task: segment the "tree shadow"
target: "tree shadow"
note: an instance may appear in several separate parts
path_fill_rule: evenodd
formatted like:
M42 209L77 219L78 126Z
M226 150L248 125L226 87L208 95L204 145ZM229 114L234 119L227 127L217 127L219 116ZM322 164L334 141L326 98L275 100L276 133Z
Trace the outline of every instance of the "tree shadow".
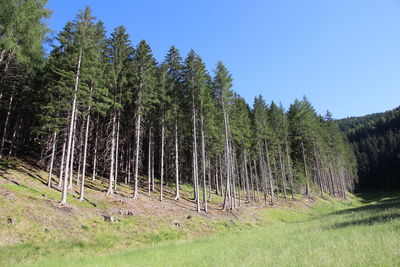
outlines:
M399 219L400 217L400 212L399 210L395 211L395 212L383 215L379 215L371 216L368 217L363 219L353 220L347 222L337 223L329 227L331 229L335 229L344 228L349 226L364 225L372 225L380 223L385 223L392 220Z
M349 226L364 225L371 225L389 222L389 221L393 220L400 219L400 197L398 192L392 192L388 194L381 194L372 196L368 194L368 198L364 198L366 205L364 206L358 207L330 213L330 215L342 215L350 217L346 222L335 223L327 228L332 229L344 228Z

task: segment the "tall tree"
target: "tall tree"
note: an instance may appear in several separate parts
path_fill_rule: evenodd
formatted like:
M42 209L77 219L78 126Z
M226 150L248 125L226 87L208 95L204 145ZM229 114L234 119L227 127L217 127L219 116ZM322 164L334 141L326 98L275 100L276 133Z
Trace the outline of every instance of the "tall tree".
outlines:
M134 81L133 100L135 111L135 160L134 165L135 169L134 174L134 191L133 198L138 199L138 184L139 182L138 177L140 152L141 144L142 116L144 115L155 99L154 90L156 82L156 62L152 55L150 46L143 39L136 48L134 56Z

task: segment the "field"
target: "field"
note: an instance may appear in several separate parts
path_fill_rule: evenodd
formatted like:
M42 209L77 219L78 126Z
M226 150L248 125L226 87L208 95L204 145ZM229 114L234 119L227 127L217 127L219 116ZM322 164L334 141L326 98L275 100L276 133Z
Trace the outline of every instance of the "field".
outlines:
M219 211L218 197L213 197L209 214L196 215L193 204L190 200L191 190L187 185L183 187L186 198L179 202L179 209L171 197L160 204L156 197L143 197L137 204L118 195L111 198L104 197L104 193L94 189L88 192L88 202L82 203L71 197L71 204L64 208L56 206L60 193L43 185L45 174L25 162L2 162L2 169L6 170L0 177L0 237L0 266L7 266L205 266L400 266L400 192L372 192L358 196L350 195L347 200L335 200L329 197L309 199L297 196L295 201L281 201L272 207L259 204L255 206L244 205L233 213ZM116 224L104 221L103 214L113 214L117 219ZM121 185L121 195L128 194L130 189ZM91 181L90 186L104 186L101 181ZM118 214L128 209L135 215ZM16 223L7 222L11 216Z

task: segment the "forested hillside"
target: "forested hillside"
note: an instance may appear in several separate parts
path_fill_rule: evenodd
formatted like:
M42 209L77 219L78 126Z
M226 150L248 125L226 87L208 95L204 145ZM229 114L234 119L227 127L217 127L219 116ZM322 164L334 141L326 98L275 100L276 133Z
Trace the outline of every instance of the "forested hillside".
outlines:
M375 189L379 188L384 189L394 189L400 187L400 107L386 112L373 114L361 117L356 117L339 120L340 127L347 135L354 148L359 166L358 172L359 178L358 189Z
M43 20L51 13L45 8L46 0L3 0L0 9L0 95L1 157L31 157L48 170L48 187L61 189L61 205L68 204L72 186L79 185L79 200L85 201L86 179L100 179L109 181L107 195L114 194L122 183L130 186L132 199L140 201L141 195L157 194L163 202L165 184L174 185L176 201L180 199L180 184L187 183L193 185L197 211L207 211L207 200L212 193L223 196L222 209L234 209L243 201L250 203L259 200L257 192L261 193L263 201L273 203L280 198L291 198L296 193L307 194L329 194L335 197L346 197L346 192L353 190L357 176L356 160L350 145L329 113L324 117L318 115L307 99L297 100L287 110L273 102L267 103L263 96L256 97L251 106L232 90L233 80L226 66L221 62L216 63L215 72L209 73L202 59L193 49L183 58L177 48L172 45L162 61L158 62L153 55L150 45L144 40L137 44L132 44L125 28L119 25L112 33L106 33L103 23L92 15L90 8L83 10L58 33L49 55L44 54L42 44L48 30Z

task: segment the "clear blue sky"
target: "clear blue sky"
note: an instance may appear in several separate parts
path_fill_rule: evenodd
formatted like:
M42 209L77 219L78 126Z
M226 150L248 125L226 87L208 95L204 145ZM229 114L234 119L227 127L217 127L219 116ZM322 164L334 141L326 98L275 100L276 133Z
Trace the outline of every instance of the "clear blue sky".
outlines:
M157 60L162 60L171 44L177 46L184 57L192 47L203 59L211 73L219 59L223 61L232 74L234 81L234 90L244 97L251 105L256 95L261 94L269 101L281 102L286 108L296 99L306 95L319 113L324 114L328 108L336 118L361 115L388 110L400 105L400 0L390 0L245 0L135 0L49 0L48 6L54 13L48 24L55 32L60 31L67 21L74 19L76 13L87 5L91 6L96 17L104 22L109 33L118 25L125 25L135 46L142 39L146 39L151 46Z

